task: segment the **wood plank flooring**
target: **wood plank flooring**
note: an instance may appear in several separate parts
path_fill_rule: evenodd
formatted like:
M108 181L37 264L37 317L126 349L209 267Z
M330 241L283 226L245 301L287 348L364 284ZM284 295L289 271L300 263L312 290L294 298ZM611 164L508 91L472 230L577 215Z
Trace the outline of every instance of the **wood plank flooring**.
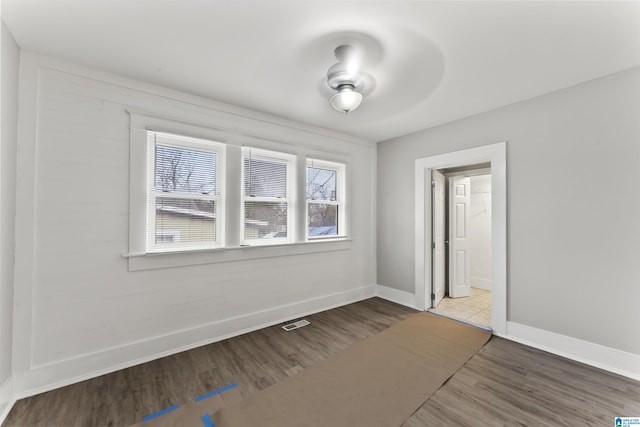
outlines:
M127 426L141 420L143 416L237 381L241 394L246 397L330 356L352 344L368 337L414 314L413 310L376 298L306 317L312 324L292 332L285 332L276 326L195 349L18 401L2 426ZM465 426L570 425L613 425L613 416L640 416L640 383L512 342L494 337L405 423L403 427L461 425Z
M402 427L449 425L475 426L613 426L615 416L640 416L640 382L579 363L501 338L494 337L407 421Z

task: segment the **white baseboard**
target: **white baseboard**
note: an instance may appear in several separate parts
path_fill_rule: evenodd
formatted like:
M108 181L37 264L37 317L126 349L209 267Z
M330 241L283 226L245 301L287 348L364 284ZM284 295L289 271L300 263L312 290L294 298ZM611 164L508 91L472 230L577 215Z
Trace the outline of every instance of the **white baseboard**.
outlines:
M369 285L347 291L315 298L291 304L228 319L195 328L166 335L39 367L25 373L8 378L0 388L0 425L8 414L16 400L143 363L173 354L315 313L355 302L375 296L415 309L415 294L380 285ZM507 322L507 334L502 337L640 381L640 356L513 322Z
M27 372L16 375L18 379L14 387L14 398L23 398L89 379L177 353L285 322L304 316L345 305L375 296L375 285L368 285L362 287L306 300L261 311L226 319L186 330L176 332L81 356L37 367Z
M481 289L491 291L492 287L492 280L472 276L471 278L470 276L470 286L473 288Z
M395 303L409 307L417 310L416 301L416 296L412 293L407 292L381 285L375 285L375 295L379 297Z
M11 374L6 380L0 387L0 426L3 423L16 401L14 397L14 378Z
M630 353L596 344L571 337L539 329L514 322L507 322L507 334L505 338L536 348L586 364L640 381L640 355Z
M495 334L502 337L579 362L602 369L640 381L640 355L630 353L596 344L571 337L535 328L514 322L507 322L507 334ZM375 296L412 308L416 308L414 294L381 285L375 285Z

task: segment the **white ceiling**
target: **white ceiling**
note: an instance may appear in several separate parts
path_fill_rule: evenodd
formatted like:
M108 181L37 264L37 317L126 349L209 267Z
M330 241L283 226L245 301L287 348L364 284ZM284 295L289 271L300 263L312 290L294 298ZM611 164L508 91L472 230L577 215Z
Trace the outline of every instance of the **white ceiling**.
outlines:
M640 65L640 2L483 2L276 0L2 0L2 17L21 48L40 52L81 64L371 140L380 141L492 109ZM326 85L326 71L335 61L332 49L347 41L365 51L364 69L376 79L375 88L368 88L362 107L347 116L332 110L327 100L330 92Z

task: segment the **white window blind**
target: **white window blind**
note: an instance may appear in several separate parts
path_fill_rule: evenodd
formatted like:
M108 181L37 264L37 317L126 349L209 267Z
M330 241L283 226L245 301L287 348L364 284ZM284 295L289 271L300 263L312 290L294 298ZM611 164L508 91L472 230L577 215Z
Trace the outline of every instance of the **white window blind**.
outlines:
M223 145L209 141L149 131L149 169L147 211L147 251L152 252L212 248L224 245L222 233L224 217L223 198Z
M312 239L327 237L345 236L344 223L345 214L344 209L344 173L345 165L337 163L311 159L307 159L306 180L307 221L307 238Z
M243 216L244 220L243 233L243 242L257 244L267 244L279 241L287 241L292 240L292 235L293 202L291 198L294 193L293 189L294 163L295 157L287 154L249 148L244 148L243 153Z

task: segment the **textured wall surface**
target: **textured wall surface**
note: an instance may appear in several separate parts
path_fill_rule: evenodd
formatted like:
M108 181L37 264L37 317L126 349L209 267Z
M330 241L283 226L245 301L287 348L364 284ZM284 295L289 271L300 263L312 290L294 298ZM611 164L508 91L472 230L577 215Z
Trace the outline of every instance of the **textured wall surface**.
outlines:
M375 146L370 143L332 136L300 125L256 113L257 119L222 110L219 104L185 94L75 66L22 51L21 102L20 152L18 159L18 211L16 261L16 330L20 336L14 342L19 359L20 390L29 390L109 370L302 313L342 304L371 295L375 281L374 230L373 226ZM306 152L325 152L347 158L349 175L350 241L339 250L324 250L321 242L312 253L294 245L285 250L274 248L272 257L268 248L242 249L245 253L260 251L261 257L226 262L219 253L213 254L210 264L199 253L197 265L131 271L124 255L129 251L130 155L130 111L138 111L204 128L215 128L226 135L226 142L238 145L259 143L264 146L292 151L304 158Z

